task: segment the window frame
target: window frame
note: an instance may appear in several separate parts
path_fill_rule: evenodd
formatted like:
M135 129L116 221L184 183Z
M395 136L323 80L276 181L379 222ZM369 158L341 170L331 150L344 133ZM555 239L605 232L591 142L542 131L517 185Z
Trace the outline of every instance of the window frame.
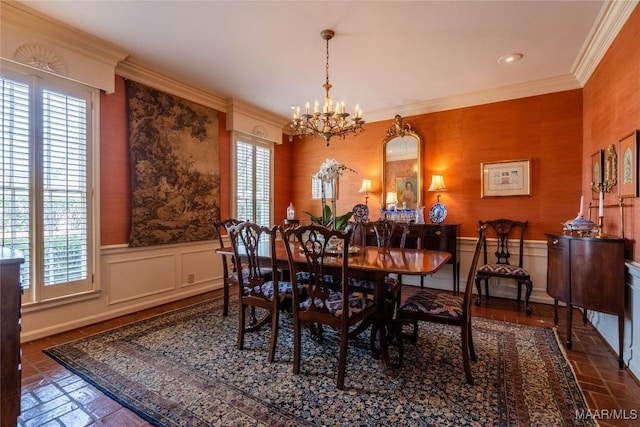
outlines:
M255 221L256 215L256 198L253 199L253 207L252 218L238 218L238 176L237 172L238 166L237 151L239 142L251 145L254 153L258 147L269 150L269 166L268 170L269 180L269 186L268 207L269 215L268 224L259 224L269 226L273 225L274 211L273 201L274 197L273 191L274 173L273 168L275 151L273 142L237 131L232 131L231 140L231 163L232 173L230 198L231 200L231 215L236 219ZM256 181L254 168L254 181L253 190L255 195ZM254 154L254 165L256 158Z
M59 77L52 74L2 60L1 77L29 85L29 141L30 151L29 158L30 200L32 204L29 215L30 230L29 241L29 249L31 262L29 266L30 286L24 289L22 297L22 305L26 308L60 304L86 298L100 292L99 269L100 250L99 227L99 116L100 90ZM86 118L86 216L86 277L80 280L45 286L44 281L43 219L42 214L43 198L43 137L42 94L46 90L87 101Z

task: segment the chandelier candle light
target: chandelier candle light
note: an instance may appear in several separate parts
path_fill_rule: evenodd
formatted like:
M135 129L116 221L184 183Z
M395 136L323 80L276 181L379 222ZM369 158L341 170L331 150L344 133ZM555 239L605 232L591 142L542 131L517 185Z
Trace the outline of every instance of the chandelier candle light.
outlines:
M330 95L330 90L332 86L329 81L329 40L333 38L335 34L333 30L326 29L321 32L321 36L326 42L326 80L323 86L325 90L325 100L321 113L319 104L316 99L313 112L310 111L310 103L306 102L305 113L301 114L299 106L294 110L292 120L290 124L293 134L301 137L306 135L313 136L319 135L325 140L328 147L331 136L338 136L343 140L348 133L356 135L364 130L362 126L365 122L361 119L363 115L359 105L355 105L354 116L350 118L350 114L346 112L346 108L344 102L336 103L335 108Z

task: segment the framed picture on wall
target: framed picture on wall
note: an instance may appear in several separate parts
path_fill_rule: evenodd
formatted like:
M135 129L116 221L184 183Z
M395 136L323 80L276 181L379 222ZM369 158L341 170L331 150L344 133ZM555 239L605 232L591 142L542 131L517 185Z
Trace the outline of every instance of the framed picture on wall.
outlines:
M409 209L413 209L417 208L417 179L414 175L414 177L395 177L395 183L398 205L398 206L402 207L404 202L404 208Z
M638 155L638 144L640 131L636 130L619 141L619 175L618 179L619 185L619 196L623 198L638 197L639 193L638 182L638 166L639 162Z
M514 196L531 196L531 163L530 159L522 160L491 162L485 162L481 163L481 197Z
M591 160L592 180L591 179L592 199L599 199L599 193L603 187L604 175L603 162L604 164L604 150L599 150L591 156Z

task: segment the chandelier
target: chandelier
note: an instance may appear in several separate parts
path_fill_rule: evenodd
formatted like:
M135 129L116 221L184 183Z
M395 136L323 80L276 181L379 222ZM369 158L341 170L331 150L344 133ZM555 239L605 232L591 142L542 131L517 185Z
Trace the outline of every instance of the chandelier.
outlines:
M324 105L321 112L317 99L312 113L308 102L307 101L305 113L300 114L300 107L296 107L290 125L294 135L301 137L306 135L313 136L321 136L326 142L327 147L332 136L338 136L343 140L348 133L356 135L364 130L362 126L365 122L362 119L362 111L357 104L352 118L346 110L344 102L334 104L330 96L330 90L332 86L329 81L329 40L333 38L335 34L334 31L328 29L321 32L321 36L326 42L326 81L323 86L326 92Z

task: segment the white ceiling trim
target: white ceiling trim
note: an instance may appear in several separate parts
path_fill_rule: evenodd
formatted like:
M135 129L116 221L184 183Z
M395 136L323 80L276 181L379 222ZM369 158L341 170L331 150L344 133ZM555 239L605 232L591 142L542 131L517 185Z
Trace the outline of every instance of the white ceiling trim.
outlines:
M584 87L618 34L635 8L639 0L629 0L627 1L613 1L609 2L603 7L597 21L587 39L571 70L583 87Z
M141 83L153 88L188 100L213 109L224 112L226 111L226 100L219 96L206 92L163 75L133 61L129 58L119 64L116 68L116 74L128 79Z
M573 75L567 75L501 87L434 100L410 105L400 106L383 110L378 110L367 114L368 121L379 121L391 119L397 114L405 117L485 104L522 98L569 90L578 89L582 87L578 81Z

